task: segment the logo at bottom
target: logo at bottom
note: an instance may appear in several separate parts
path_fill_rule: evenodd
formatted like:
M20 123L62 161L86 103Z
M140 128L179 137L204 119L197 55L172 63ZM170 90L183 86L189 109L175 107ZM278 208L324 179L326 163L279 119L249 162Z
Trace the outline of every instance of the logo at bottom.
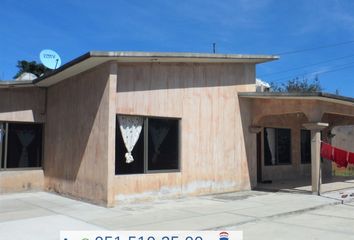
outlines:
M220 232L219 235L219 240L229 240L229 236L228 232Z

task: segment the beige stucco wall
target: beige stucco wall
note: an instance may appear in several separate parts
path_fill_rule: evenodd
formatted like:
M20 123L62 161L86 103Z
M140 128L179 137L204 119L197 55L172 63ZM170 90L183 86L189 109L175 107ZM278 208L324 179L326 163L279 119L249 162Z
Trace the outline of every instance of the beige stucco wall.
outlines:
M36 122L45 123L45 89L41 89L36 87L30 87L28 88L12 88L0 89L0 121L13 122ZM13 169L9 171L0 171L0 193L14 192L32 190L39 190L43 189L43 170L15 170Z
M45 122L45 89L41 89L36 87L28 87L26 88L14 88L0 89L0 121L6 121L29 122Z
M0 194L3 193L19 192L26 191L30 191L43 190L44 178L43 170L39 169L37 170L16 170L4 171L0 172Z
M114 139L109 139L111 136L109 129L112 125L110 122L110 103L114 105L114 99L110 102L110 82L112 70L110 62L68 79L48 88L48 99L47 122L45 130L45 152L44 156L45 182L45 188L50 191L54 191L65 195L69 195L99 204L109 206L113 204L113 199L109 200L108 195L109 163L108 159L111 154L108 149ZM112 88L114 92L115 86ZM114 112L112 115L114 120Z
M171 173L120 175L115 176L113 187L117 200L122 201L149 197L208 193L249 189L255 184L256 170L255 134L249 133L248 128L251 120L250 108L245 105L250 103L246 99L241 106L237 95L238 91L255 91L255 66L251 64L226 64L160 63L122 64L118 65L116 108L116 114L126 114L170 117L181 118L181 172Z

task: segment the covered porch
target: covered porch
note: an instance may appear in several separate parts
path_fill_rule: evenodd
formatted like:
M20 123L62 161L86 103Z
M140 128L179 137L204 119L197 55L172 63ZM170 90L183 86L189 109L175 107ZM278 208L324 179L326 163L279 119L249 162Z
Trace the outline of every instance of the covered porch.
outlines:
M257 187L272 190L282 190L311 192L318 195L324 192L354 187L354 176L342 177L332 177L332 161L320 158L321 141L331 143L334 136L332 132L335 127L349 125L354 125L354 99L347 97L324 93L284 93L262 92L253 92L251 93L239 93L239 98L248 103L252 110L250 125L250 132L255 134L257 139ZM335 146L341 148L342 146Z
M296 179L290 179L276 180L271 183L258 183L256 190L262 190L272 192L278 192L303 193L312 193L311 178L300 178ZM336 191L340 193L346 193L348 189L352 193L354 190L354 176L350 177L349 176L345 177L341 176L327 176L322 178L321 186L320 190L320 194L327 194ZM317 194L317 192L314 193Z

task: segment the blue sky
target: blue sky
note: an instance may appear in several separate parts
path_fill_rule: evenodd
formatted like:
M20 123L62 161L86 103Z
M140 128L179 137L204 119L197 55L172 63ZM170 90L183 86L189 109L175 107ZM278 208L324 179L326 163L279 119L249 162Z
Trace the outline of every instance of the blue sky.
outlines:
M0 0L1 13L0 30L0 79L10 79L16 74L16 64L18 60L39 60L39 52L43 49L52 49L59 53L63 63L67 62L90 50L194 52L212 52L212 42L217 42L217 53L265 54L275 54L295 50L313 48L351 41L351 43L293 54L285 54L276 62L257 65L257 77L269 82L274 81L280 83L296 77L307 77L311 79L317 74L325 91L332 92L338 90L341 95L354 97L354 1L338 0L263 0L259 1L235 0L212 1L208 0L157 0L141 1L129 0L125 1L117 0L94 1L64 0L57 1L37 0ZM309 66L290 71L287 70L303 66Z

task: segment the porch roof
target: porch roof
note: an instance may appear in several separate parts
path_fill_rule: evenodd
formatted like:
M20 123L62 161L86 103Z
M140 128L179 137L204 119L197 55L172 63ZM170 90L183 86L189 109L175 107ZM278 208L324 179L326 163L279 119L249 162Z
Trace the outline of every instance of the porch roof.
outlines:
M309 93L286 93L264 92L243 92L238 94L238 96L243 99L251 99L252 125L256 126L260 124L261 119L266 116L272 116L297 113L303 113L307 118L308 122L329 122L332 126L337 125L350 125L354 124L354 98L321 92Z
M241 92L237 95L243 98L266 99L281 99L304 100L317 100L337 103L354 106L354 98L346 96L339 95L323 92L298 93L278 92Z

